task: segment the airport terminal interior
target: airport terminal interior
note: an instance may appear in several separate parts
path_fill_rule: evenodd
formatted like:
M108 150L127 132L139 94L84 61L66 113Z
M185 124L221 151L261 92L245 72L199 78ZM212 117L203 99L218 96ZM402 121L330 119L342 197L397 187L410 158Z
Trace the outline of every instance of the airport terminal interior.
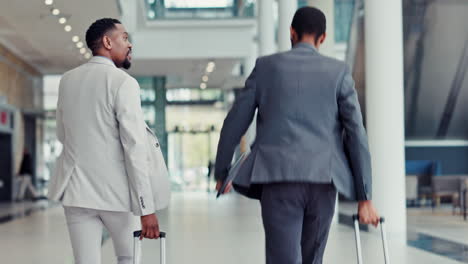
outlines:
M213 171L223 121L259 57L291 49L289 28L295 11L302 6L318 7L327 15L327 38L319 53L347 62L352 71L369 139L373 170L373 200L381 215L385 217L390 262L405 264L468 264L468 1L463 0L100 0L0 0L0 263L16 263L72 264L73 255L62 205L47 199L49 184L54 175L55 162L63 149L56 136L56 111L61 75L93 58L85 40L86 29L97 19L108 17L119 19L128 31L133 47L132 66L127 72L139 82L142 108L146 123L155 131L168 167L172 196L170 207L157 213L161 229L167 232L167 263L246 263L265 263L265 239L259 202L232 192L217 199ZM339 196L324 260L326 264L357 263L356 243L352 215L356 213L357 204ZM365 263L385 263L380 229L361 225L362 252ZM157 263L160 255L159 240L144 240L142 263ZM105 230L102 239L102 263L116 263L112 242ZM235 157L244 152L255 139L255 124L252 124L236 149Z

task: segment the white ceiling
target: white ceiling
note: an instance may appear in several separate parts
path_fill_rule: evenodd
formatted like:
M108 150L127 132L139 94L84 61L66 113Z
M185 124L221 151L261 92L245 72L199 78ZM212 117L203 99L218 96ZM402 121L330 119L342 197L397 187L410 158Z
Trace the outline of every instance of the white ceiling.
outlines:
M72 36L77 35L83 40L85 32L89 25L98 18L107 17L119 17L119 12L116 0L74 0L55 0L53 6L60 10L62 15L68 16L67 24L72 26L72 32L65 32L64 25L58 24L58 17L51 14L51 7L44 4L44 0L16 0L12 1L6 0L0 0L0 41L11 50L26 61L33 65L36 69L45 74L58 74L77 66L85 61L83 57L72 41Z
M72 41L72 36L78 35L84 43L84 35L89 25L97 19L105 17L120 18L118 0L54 0L53 6L61 11L60 16L52 16L51 11L51 6L46 6L43 0L0 0L0 43L44 74L60 74L81 64L86 61ZM204 59L185 59L150 60L138 59L133 61L130 73L137 76L146 76L167 75L171 76L169 84L170 88L175 87L198 87L208 62L212 60L216 62L216 71L209 76L208 87L221 88L232 79L232 69L239 63L239 59L233 58L208 58ZM67 23L72 26L72 32L65 32L64 25L58 24L58 18L64 14L68 19Z

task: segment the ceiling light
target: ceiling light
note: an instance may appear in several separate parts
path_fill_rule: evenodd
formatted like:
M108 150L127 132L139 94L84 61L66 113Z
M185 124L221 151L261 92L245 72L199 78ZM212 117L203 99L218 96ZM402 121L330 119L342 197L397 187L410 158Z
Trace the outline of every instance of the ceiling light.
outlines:
M91 54L89 53L87 53L83 56L87 59L90 59L91 58Z
M208 73L212 73L214 71L215 67L215 62L211 61L207 64L206 71Z
M60 25L61 24L65 24L67 20L65 17L61 17L59 20Z
M86 49L85 48L81 48L80 51L81 54L85 54L86 53Z
M208 82L209 79L207 75L204 75L202 78L203 82Z
M48 5L52 5L53 4L53 0L45 0L45 4Z
M83 48L83 43L81 42L79 42L76 44L77 48Z
M57 16L58 15L60 14L60 10L56 8L52 9L52 14Z
M72 29L73 28L69 25L66 25L64 28L64 29L66 32L70 32Z
M152 10L148 11L148 16L150 19L154 19L156 17L156 13Z
M207 84L205 83L201 83L200 86L201 89L206 89L207 88Z
M155 3L155 0L148 0L148 4L150 4L150 5Z
M77 36L73 36L72 41L76 43L77 42L79 41L79 37Z

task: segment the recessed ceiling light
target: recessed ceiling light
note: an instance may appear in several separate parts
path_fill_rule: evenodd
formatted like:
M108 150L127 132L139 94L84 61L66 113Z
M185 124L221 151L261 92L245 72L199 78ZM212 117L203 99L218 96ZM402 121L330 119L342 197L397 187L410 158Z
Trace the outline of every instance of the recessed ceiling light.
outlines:
M85 54L86 53L86 49L85 48L81 48L80 51L81 54Z
M61 17L59 20L60 25L61 24L65 24L67 20L65 17Z
M52 9L52 14L57 16L58 15L60 14L60 10L56 8Z
M77 48L83 48L83 43L81 42L79 42L76 44Z
M215 67L215 62L211 61L207 64L206 71L206 72L211 73L214 71Z
M64 29L66 32L70 32L72 29L73 28L69 25L66 25L64 28Z
M205 83L201 83L200 86L201 89L206 89L207 88L207 84Z
M204 75L202 78L203 82L208 82L209 79L207 75Z
M79 37L77 36L73 36L72 41L76 43L77 42L79 41Z
M52 5L53 4L53 0L45 0L45 4L48 5Z
M91 58L91 54L89 53L87 53L83 56L87 59L90 59Z

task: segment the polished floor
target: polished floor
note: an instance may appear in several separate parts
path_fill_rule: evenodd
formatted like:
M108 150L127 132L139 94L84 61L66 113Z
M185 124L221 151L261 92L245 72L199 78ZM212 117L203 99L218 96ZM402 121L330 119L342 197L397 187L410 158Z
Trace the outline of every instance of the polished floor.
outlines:
M0 203L0 224L12 221L16 219L23 218L28 216L34 213L42 210L46 210L51 207L59 205L57 204L52 204L44 200L38 201L26 201L22 202L4 203Z
M214 198L213 194L199 193L174 193L171 208L159 214L162 229L168 232L167 245L167 263L208 264L214 263L237 264L255 264L264 263L264 238L258 203L235 195L230 195L218 200ZM0 224L0 263L15 263L73 264L72 256L62 208L53 206L46 210L38 210L28 215ZM348 226L335 224L332 229L324 263L329 264L356 263L355 256L354 231ZM390 239L390 252L392 263L407 264L449 264L462 263L447 257L436 255L414 247L396 244ZM379 264L384 263L380 240L377 233L362 233L365 263ZM143 264L158 263L159 249L159 241L145 241L143 245ZM107 239L103 246L103 264L114 264L115 260L111 241Z
M408 244L412 246L457 260L468 263L468 221L465 221L462 215L458 213L455 216L452 212L452 207L449 205L436 208L434 211L429 207L423 208L414 208L408 209L408 228L409 232L408 239Z

